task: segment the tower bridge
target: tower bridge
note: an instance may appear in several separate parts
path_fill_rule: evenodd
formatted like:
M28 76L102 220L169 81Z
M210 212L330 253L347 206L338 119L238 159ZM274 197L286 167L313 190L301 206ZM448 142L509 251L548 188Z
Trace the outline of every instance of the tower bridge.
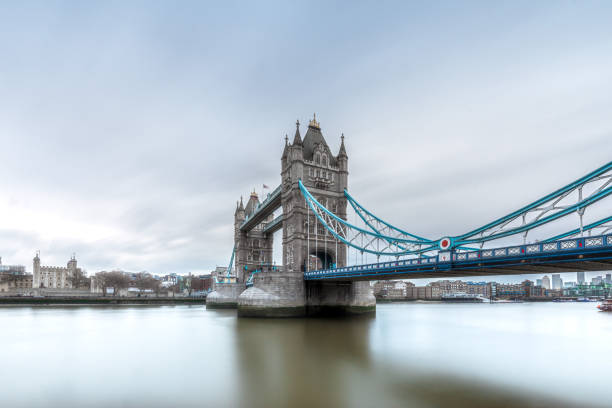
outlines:
M609 197L612 192L612 161L552 193L492 222L463 234L432 239L408 232L381 219L360 204L348 192L348 156L342 134L338 152L334 155L323 136L319 122L313 117L302 140L299 121L291 144L286 136L281 161L281 183L261 202L254 191L245 205L242 198L237 204L234 216L234 247L226 277L217 280L207 300L207 308L237 307L240 316L299 316L324 312L343 313L367 313L375 311L375 301L368 280L407 278L432 278L607 270L612 269L612 204L606 207L607 216L586 224L584 218L591 206ZM543 227L567 217L574 217L578 222L576 228L536 241L529 240ZM282 229L282 265L273 265L273 234ZM348 205L359 222L349 223L347 216ZM348 256L351 251L357 256L354 264L348 265ZM376 263L363 262L364 255L376 257Z

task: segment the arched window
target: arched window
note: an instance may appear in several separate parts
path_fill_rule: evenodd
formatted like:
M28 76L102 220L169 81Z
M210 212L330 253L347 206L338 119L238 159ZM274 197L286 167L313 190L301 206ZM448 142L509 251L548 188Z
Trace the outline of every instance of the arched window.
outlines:
M327 166L327 156L328 155L324 154L323 153L321 162L322 166Z
M319 165L320 163L321 158L319 153L316 153L315 158L315 164Z

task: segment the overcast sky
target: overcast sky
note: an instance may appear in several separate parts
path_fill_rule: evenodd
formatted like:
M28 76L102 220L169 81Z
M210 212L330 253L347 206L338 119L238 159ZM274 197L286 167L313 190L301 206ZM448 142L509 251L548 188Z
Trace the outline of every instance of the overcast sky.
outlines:
M1 3L0 8L0 254L4 264L26 264L29 271L36 250L41 250L42 264L63 265L75 251L80 264L90 272L112 268L157 273L206 271L228 263L233 241L233 214L237 200L254 188L278 185L284 134L293 135L296 118L305 124L315 111L330 147L337 152L340 134L344 131L349 159L349 192L367 207L398 226L431 238L465 232L522 206L612 160L612 5L608 2L471 2L277 2L78 2L46 1ZM610 202L599 209L610 214Z

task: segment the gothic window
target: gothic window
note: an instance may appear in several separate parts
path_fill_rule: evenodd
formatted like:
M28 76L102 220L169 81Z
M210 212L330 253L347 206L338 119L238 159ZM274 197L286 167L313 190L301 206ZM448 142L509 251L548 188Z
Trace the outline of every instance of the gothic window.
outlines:
M319 153L316 153L315 158L315 164L319 165L321 160L320 155Z
M312 168L309 168L308 171L309 176L313 177L312 176Z
M319 169L316 169L315 172L315 177L317 177L318 179L319 175Z
M321 163L323 166L327 166L327 156L328 155L324 154L323 153Z
M325 228L322 224L318 224L317 227L317 235L324 235L325 233Z

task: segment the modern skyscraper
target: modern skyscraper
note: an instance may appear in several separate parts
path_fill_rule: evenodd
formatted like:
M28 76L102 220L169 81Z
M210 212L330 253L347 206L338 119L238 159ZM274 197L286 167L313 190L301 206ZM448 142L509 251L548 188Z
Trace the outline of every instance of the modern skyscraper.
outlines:
M545 289L551 289L550 280L550 279L546 274L542 279L542 287Z
M560 276L560 274L552 274L552 288L556 290L558 289L562 289L563 287L563 282Z
M536 286L540 286L541 288L542 284L542 279L536 279Z
M612 284L612 274L608 274L610 273L606 274L605 281L608 284Z
M579 271L581 272L577 272L577 280L578 284L584 284L585 282L585 272L583 271Z

